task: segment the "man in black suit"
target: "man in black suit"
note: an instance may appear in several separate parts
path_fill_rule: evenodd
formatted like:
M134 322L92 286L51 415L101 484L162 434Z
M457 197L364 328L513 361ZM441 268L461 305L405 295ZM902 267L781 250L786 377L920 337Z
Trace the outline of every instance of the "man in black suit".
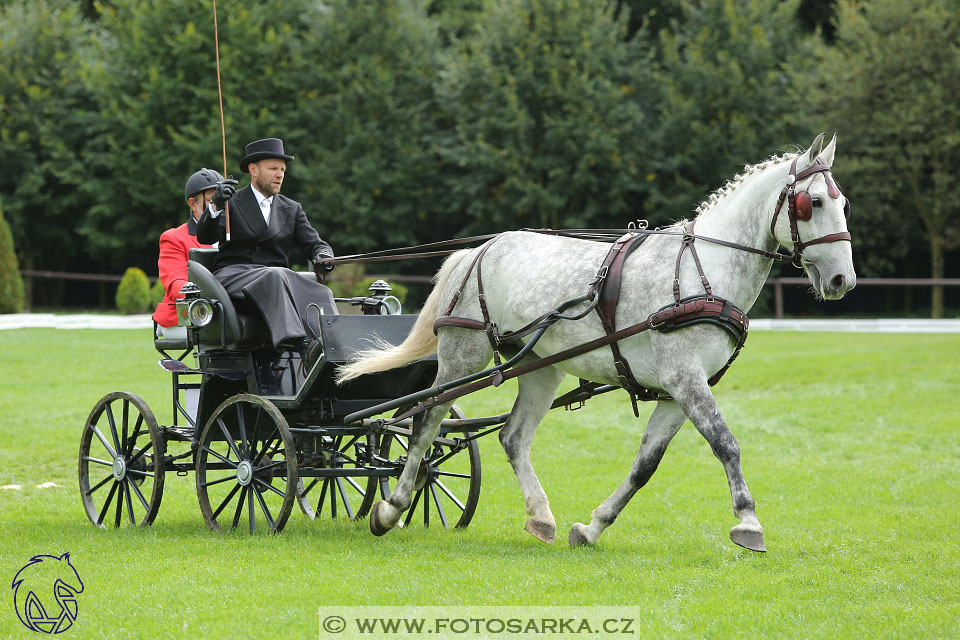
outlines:
M300 204L279 194L288 161L295 158L284 153L282 139L268 138L247 144L239 169L251 175L251 184L235 192L233 179L220 182L209 207L197 223L197 239L203 243L219 242L219 250L214 265L214 272L232 298L252 302L263 316L269 329L271 341L276 349L293 348L301 351L310 367L318 349L315 310L311 319L308 305L315 302L327 314L337 313L331 290L322 284L289 269L289 250L294 243L315 267L318 280L324 280L328 269L323 260L333 257L333 251L310 224ZM229 208L229 240L226 227L225 203Z

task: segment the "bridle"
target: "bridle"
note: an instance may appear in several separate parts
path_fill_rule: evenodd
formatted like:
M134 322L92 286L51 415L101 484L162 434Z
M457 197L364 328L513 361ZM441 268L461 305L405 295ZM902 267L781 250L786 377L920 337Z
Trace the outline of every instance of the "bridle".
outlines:
M812 217L813 198L807 190L797 190L797 183L818 173L823 173L828 187L828 193L833 200L840 197L841 191L833 177L829 166L818 157L814 164L798 173L796 172L797 158L793 159L786 182L780 193L770 227L771 233L776 239L775 229L780 210L786 198L788 206L788 216L792 241L794 246L791 256L793 265L802 269L802 250L811 245L841 241L852 242L851 234L847 231L830 234L804 242L801 241L798 228L798 221L809 221ZM849 200L845 199L844 208L845 217L849 220L850 210Z

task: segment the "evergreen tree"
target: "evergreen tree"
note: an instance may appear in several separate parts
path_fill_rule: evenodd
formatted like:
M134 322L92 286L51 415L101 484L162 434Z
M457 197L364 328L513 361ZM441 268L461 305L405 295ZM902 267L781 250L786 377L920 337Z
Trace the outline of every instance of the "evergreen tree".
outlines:
M9 226L0 209L0 313L19 313L23 311L24 305L24 286L18 268L17 258L15 253L13 237Z
M876 275L902 269L910 250L924 234L930 258L929 276L944 278L947 251L960 245L960 206L955 195L960 187L960 24L960 12L951 0L875 0L870 3L844 0L839 3L836 46L825 50L816 71L816 90L810 93L820 122L831 122L840 131L851 200L856 211L852 224L858 255ZM944 312L943 288L934 288L932 315L941 318Z

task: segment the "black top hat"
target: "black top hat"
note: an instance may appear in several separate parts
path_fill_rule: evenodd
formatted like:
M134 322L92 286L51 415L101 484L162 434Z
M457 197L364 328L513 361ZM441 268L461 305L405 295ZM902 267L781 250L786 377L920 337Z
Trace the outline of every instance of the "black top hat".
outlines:
M294 160L294 156L285 154L282 140L278 138L267 138L252 142L246 145L245 150L245 155L240 162L240 168L242 172L248 173L248 165L250 163L269 158L278 158L286 161L290 161Z

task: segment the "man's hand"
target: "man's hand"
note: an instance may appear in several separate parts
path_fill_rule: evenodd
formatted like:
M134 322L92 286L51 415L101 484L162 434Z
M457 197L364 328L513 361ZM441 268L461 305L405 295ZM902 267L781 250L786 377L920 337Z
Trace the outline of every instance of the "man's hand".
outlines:
M216 190L211 199L214 206L218 211L223 209L227 201L234 195L236 191L235 187L239 182L229 177L223 181L218 182Z
M314 258L314 271L318 282L322 284L326 284L326 280L329 273L333 270L335 265L327 261L333 258L333 256L325 253L319 253Z

